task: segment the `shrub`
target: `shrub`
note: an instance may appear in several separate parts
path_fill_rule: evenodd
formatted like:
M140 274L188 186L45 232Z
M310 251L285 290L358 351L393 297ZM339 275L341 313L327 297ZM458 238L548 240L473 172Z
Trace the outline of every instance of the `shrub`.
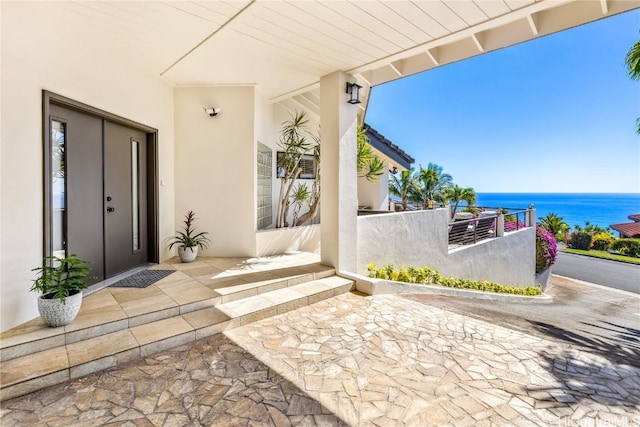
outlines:
M367 267L369 273L367 277L398 281L407 283L424 284L432 284L461 289L468 289L488 292L503 293L518 295L533 296L541 295L542 291L539 286L527 287L523 288L514 286L504 285L492 282L448 277L444 277L437 271L427 266L422 268L414 267L407 267L402 266L397 270L391 265L387 265L378 269L374 263L370 263Z
M504 226L504 230L505 232L509 232L519 230L525 228L526 226L523 222L516 220L510 221L506 221L505 219Z
M536 273L539 273L552 265L556 262L557 254L557 245L554 234L540 226L536 226Z
M640 258L640 239L636 238L622 238L615 241L612 246L612 249L623 255Z
M613 235L607 232L599 232L593 236L592 243L592 249L602 251L609 251L612 247L613 243L617 240Z
M592 235L586 232L582 231L578 231L571 234L570 245L572 248L582 250L590 250L592 242Z

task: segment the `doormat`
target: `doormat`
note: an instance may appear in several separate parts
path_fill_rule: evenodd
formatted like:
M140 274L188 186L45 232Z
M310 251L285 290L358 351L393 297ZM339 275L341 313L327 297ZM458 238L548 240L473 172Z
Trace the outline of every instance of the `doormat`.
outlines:
M120 280L110 285L111 287L145 288L175 272L177 270L143 270L123 279Z

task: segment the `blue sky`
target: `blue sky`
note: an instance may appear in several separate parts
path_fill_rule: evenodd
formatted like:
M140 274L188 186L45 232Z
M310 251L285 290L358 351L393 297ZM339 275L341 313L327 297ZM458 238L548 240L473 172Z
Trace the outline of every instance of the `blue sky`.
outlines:
M624 58L628 50L640 36L640 9L623 14L381 85L373 88L365 121L415 158L415 167L433 162L442 166L458 185L472 187L478 192L640 192L640 137L636 134L635 118L640 116L640 83L627 78Z

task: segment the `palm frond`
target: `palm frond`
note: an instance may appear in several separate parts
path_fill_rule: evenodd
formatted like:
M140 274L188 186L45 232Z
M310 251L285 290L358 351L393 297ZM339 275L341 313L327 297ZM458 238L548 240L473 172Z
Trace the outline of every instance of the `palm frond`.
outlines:
M634 44L630 49L627 54L625 58L625 63L627 67L627 73L629 77L633 80L640 80L640 39L634 43Z

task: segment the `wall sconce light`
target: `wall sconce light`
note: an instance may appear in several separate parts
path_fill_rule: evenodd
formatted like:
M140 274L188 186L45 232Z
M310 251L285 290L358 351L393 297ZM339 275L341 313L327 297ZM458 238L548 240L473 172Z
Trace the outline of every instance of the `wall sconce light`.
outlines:
M206 108L205 106L204 110L210 117L214 117L220 113L221 109L219 108Z
M394 175L398 172L398 168L395 166L394 165L392 169L389 169L389 173L394 174Z
M357 104L361 103L360 99L359 98L359 90L363 87L355 83L346 82L346 93L349 94L349 99L347 102L351 104Z

